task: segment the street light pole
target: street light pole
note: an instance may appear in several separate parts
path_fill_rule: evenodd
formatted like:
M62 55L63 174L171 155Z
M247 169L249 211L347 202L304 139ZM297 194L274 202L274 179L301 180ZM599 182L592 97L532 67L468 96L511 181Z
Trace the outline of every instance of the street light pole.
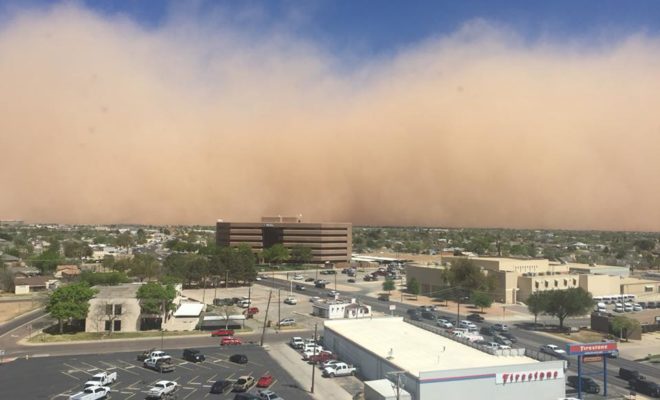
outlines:
M315 363L312 363L312 378L311 389L311 393L314 393L315 375L316 367ZM316 341L317 333L317 323L315 323L314 328L314 337ZM316 354L316 348L317 350L316 342L314 342L314 348L313 353L315 357Z

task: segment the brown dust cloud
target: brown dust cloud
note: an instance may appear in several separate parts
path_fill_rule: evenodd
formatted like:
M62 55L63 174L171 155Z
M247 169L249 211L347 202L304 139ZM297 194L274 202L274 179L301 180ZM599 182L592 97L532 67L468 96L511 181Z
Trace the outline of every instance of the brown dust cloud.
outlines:
M401 225L636 230L660 230L660 40L642 33L590 45L586 43L540 39L531 44L505 28L482 21L469 21L458 31L406 47L393 54L347 62L311 41L280 28L259 36L234 25L209 27L184 17L172 17L160 26L144 28L125 16L100 16L74 3L40 11L20 9L0 23L0 219L21 219L33 222L90 223L213 224L215 220L252 221L263 215L301 215L311 221L348 221L360 225Z

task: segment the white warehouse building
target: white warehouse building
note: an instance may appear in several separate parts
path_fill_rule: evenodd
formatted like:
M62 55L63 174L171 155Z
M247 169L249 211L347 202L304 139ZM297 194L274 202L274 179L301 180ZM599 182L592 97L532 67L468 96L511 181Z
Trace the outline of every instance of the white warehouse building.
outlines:
M555 400L565 397L565 385L564 362L560 360L541 362L523 355L498 355L490 354L445 337L404 322L401 317L384 317L380 318L351 319L328 321L324 323L324 347L338 355L339 359L357 366L359 374L367 381L393 377L390 372L402 372L401 381L405 390L416 400L465 399L514 400Z

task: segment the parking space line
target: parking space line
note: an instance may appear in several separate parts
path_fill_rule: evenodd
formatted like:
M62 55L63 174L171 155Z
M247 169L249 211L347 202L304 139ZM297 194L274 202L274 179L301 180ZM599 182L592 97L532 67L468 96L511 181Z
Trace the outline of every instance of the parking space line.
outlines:
M190 371L194 371L192 370L194 369L186 367L183 365L178 365L176 366Z
M183 398L182 400L185 400L186 399L198 390L194 389L190 392L192 393L190 393L184 397Z
M195 376L186 383L188 384L202 384L200 383L194 382L198 377L199 376Z
M215 382L215 378L216 378L218 374L217 373L215 374L210 378L206 381L209 382L213 382L213 383Z
M91 372L99 370L101 370L95 366L85 362L81 362L81 364L83 364L91 368L86 371Z
M114 366L111 364L101 361L101 363L106 364L104 365L112 366L113 369L118 369L124 372L135 375L136 376L140 376L139 374L132 371L128 370L128 368L123 368L119 366Z
M66 363L64 363L62 364L68 367L72 370L74 371L81 372L88 375L92 376L94 375L86 371L79 368L74 367Z
M69 374L69 373L63 371L59 371L63 374L76 380L80 380L80 379L74 376Z
M109 370L120 369L120 367L114 365L109 363L107 363L103 361L100 361L98 362L108 367L105 369Z

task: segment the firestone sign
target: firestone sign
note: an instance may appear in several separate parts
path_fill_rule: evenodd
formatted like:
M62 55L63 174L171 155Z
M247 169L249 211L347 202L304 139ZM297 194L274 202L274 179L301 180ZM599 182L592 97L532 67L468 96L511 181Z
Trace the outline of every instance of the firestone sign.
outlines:
M576 344L567 344L566 348L569 355L594 355L615 352L613 351L617 351L617 342L600 342L596 343Z
M560 379L564 377L564 373L563 369L546 369L548 370L534 371L515 371L500 373L496 373L496 384L505 384L524 383L529 382L551 380Z

